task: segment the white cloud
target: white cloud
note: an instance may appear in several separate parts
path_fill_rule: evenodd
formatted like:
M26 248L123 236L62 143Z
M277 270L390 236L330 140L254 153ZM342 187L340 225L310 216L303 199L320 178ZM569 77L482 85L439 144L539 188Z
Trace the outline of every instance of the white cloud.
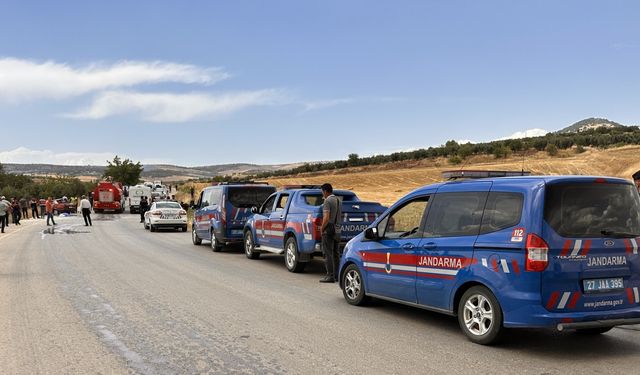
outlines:
M128 158L128 156L113 152L69 152L57 153L50 150L34 150L24 147L19 147L12 150L0 151L0 163L31 164L77 165L92 165L105 166L107 160L113 160L114 156L118 155L122 158ZM169 164L172 162L167 159L144 159L139 161L143 164Z
M225 72L220 68L204 68L193 65L159 61L148 62L140 61L124 61L112 64L92 63L82 67L73 67L69 65L52 61L40 62L14 58L0 58L0 101L15 102L44 98L55 99L62 99L81 95L102 90L136 86L141 84L166 83L200 84L209 85L228 78L229 74Z
M537 128L533 128L535 129L530 129L523 131L516 132L509 136L496 139L499 140L516 139L532 137L545 136L548 132L549 131L543 129Z
M89 107L64 116L79 119L101 119L121 115L139 115L145 120L153 122L184 122L201 118L213 118L249 107L258 106L284 104L288 102L287 96L281 90L257 90L253 91L236 92L220 94L198 93L177 94L169 93L146 93L127 91L109 91L97 95Z

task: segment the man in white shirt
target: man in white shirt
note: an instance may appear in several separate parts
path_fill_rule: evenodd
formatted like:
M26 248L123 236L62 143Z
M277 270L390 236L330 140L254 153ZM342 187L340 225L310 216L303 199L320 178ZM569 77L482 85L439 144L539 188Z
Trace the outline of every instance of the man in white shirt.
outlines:
M79 205L81 209L84 221L85 221L85 226L92 226L91 215L90 217L91 211L91 204L84 194L83 195Z

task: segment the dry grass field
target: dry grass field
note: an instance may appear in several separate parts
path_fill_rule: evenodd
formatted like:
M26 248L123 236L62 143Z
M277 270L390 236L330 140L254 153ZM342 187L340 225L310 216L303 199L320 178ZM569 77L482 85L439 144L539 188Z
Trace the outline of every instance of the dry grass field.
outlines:
M495 159L491 156L476 156L459 165L452 165L445 159L392 163L386 165L352 168L280 178L267 179L268 182L278 187L290 184L320 184L328 181L336 188L352 190L364 200L378 201L388 206L405 194L421 186L442 181L441 172L453 169L508 170L519 171L523 166L523 156L515 156L505 159ZM524 169L538 175L560 175L565 174L613 176L631 179L631 175L640 169L640 146L626 146L624 147L604 150L590 149L580 154L570 151L566 151L555 157L548 156L545 152L529 153L524 160ZM197 191L208 184L197 184ZM187 197L179 195L179 199L188 200Z

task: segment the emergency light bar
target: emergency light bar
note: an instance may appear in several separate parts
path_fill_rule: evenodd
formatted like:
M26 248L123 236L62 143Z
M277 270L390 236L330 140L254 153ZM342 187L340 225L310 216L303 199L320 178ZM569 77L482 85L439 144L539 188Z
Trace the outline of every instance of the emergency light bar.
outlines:
M464 179L477 179L481 178L502 177L526 176L530 176L532 172L526 171L512 171L472 170L453 170L449 171L442 171L442 178L449 180Z
M262 185L267 185L270 183L266 182L246 181L238 181L228 182L224 181L226 182L213 182L212 181L211 186L225 185L247 185L251 184Z
M290 185L285 185L283 186L283 190L298 189L321 189L321 185L301 184L295 185L297 184L294 184Z

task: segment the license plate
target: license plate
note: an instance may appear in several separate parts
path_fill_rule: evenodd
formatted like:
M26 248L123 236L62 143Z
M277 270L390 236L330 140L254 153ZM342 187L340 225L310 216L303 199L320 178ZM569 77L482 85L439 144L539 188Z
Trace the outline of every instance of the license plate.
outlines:
M243 234L243 230L231 230L231 234L234 235L241 235Z
M623 278L619 277L619 278L592 279L583 280L584 289L585 293L616 291L624 289Z
M165 219L176 219L176 216L174 215L164 215L160 218Z

